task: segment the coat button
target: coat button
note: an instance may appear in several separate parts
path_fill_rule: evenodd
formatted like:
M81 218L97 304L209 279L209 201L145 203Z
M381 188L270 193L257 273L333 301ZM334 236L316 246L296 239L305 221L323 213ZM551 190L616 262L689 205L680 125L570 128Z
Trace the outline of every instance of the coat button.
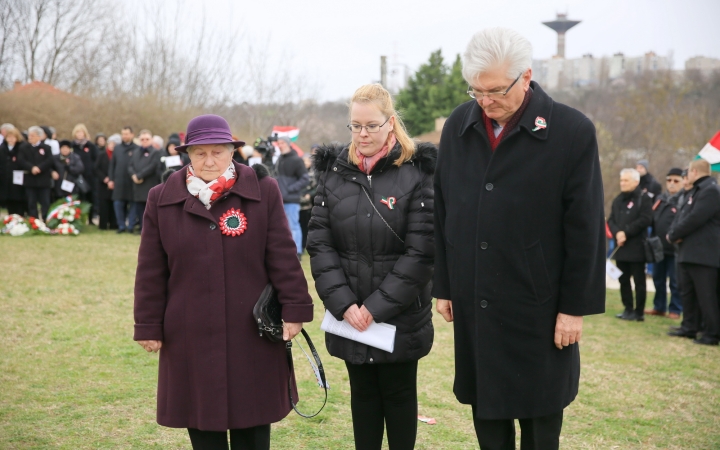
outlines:
M480 248L484 250L488 248L488 244L486 242L482 242L480 245Z
M352 180L356 180L356 177L352 177Z
M217 227L217 225L215 223L211 223L209 226L211 230L215 230Z
M368 218L372 216L371 215L369 212L367 215Z
M485 187L487 191L492 191L494 187L492 183L487 183Z
M481 308L486 308L488 306L488 302L485 300L481 300L480 304Z
M369 361L370 363L374 362L373 358L370 358Z
M337 167L333 167L333 171L337 171Z

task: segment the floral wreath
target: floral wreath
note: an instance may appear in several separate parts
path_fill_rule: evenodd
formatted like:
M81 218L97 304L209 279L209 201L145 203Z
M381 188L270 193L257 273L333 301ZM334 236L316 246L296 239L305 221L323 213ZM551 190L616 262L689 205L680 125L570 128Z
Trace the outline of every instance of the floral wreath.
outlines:
M239 210L232 208L220 217L220 228L222 233L229 236L238 236L244 233L247 228L247 220L244 214Z

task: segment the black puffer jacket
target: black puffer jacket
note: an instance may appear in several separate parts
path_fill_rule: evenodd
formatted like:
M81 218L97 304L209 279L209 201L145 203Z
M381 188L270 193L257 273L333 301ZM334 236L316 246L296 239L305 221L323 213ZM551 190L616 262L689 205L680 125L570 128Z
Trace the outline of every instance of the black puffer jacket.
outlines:
M379 160L369 177L348 160L348 148L339 146L321 147L313 157L313 164L319 181L309 228L308 249L317 291L326 308L340 321L351 304L364 305L376 321L397 325L394 352L390 353L334 335L326 334L326 346L330 354L354 364L416 361L430 352L433 340L430 283L433 271L434 257L432 177L435 169L437 150L432 144L418 144L414 158L399 167L393 164L400 157L400 147L396 146L387 157ZM394 234L377 214L363 191L363 186L373 200L373 204L398 236Z

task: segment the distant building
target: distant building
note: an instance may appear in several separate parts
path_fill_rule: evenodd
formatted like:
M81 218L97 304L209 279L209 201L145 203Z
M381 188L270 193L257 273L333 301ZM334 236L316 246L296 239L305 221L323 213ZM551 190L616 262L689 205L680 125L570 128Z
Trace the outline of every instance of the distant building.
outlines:
M716 71L720 71L720 59L700 56L696 56L687 60L685 63L685 70L689 71L694 70L699 71L703 76L707 76Z

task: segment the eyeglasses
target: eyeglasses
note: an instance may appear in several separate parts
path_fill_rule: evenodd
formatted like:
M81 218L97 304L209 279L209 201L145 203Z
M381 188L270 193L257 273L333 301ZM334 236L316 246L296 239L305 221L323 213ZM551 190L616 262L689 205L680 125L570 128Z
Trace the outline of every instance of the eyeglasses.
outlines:
M472 98L481 101L486 97L491 100L495 101L504 98L509 91L518 81L524 72L521 72L518 76L513 82L504 92L498 91L489 92L485 94L475 89L471 86L468 86L467 94Z
M393 116L390 116L383 124L379 125L373 124L364 126L357 124L348 124L347 127L352 133L360 133L364 127L368 133L375 133L379 132L380 128L384 126L389 120Z
M669 179L669 178L665 180L669 183L681 183L682 181L683 180L673 179Z

